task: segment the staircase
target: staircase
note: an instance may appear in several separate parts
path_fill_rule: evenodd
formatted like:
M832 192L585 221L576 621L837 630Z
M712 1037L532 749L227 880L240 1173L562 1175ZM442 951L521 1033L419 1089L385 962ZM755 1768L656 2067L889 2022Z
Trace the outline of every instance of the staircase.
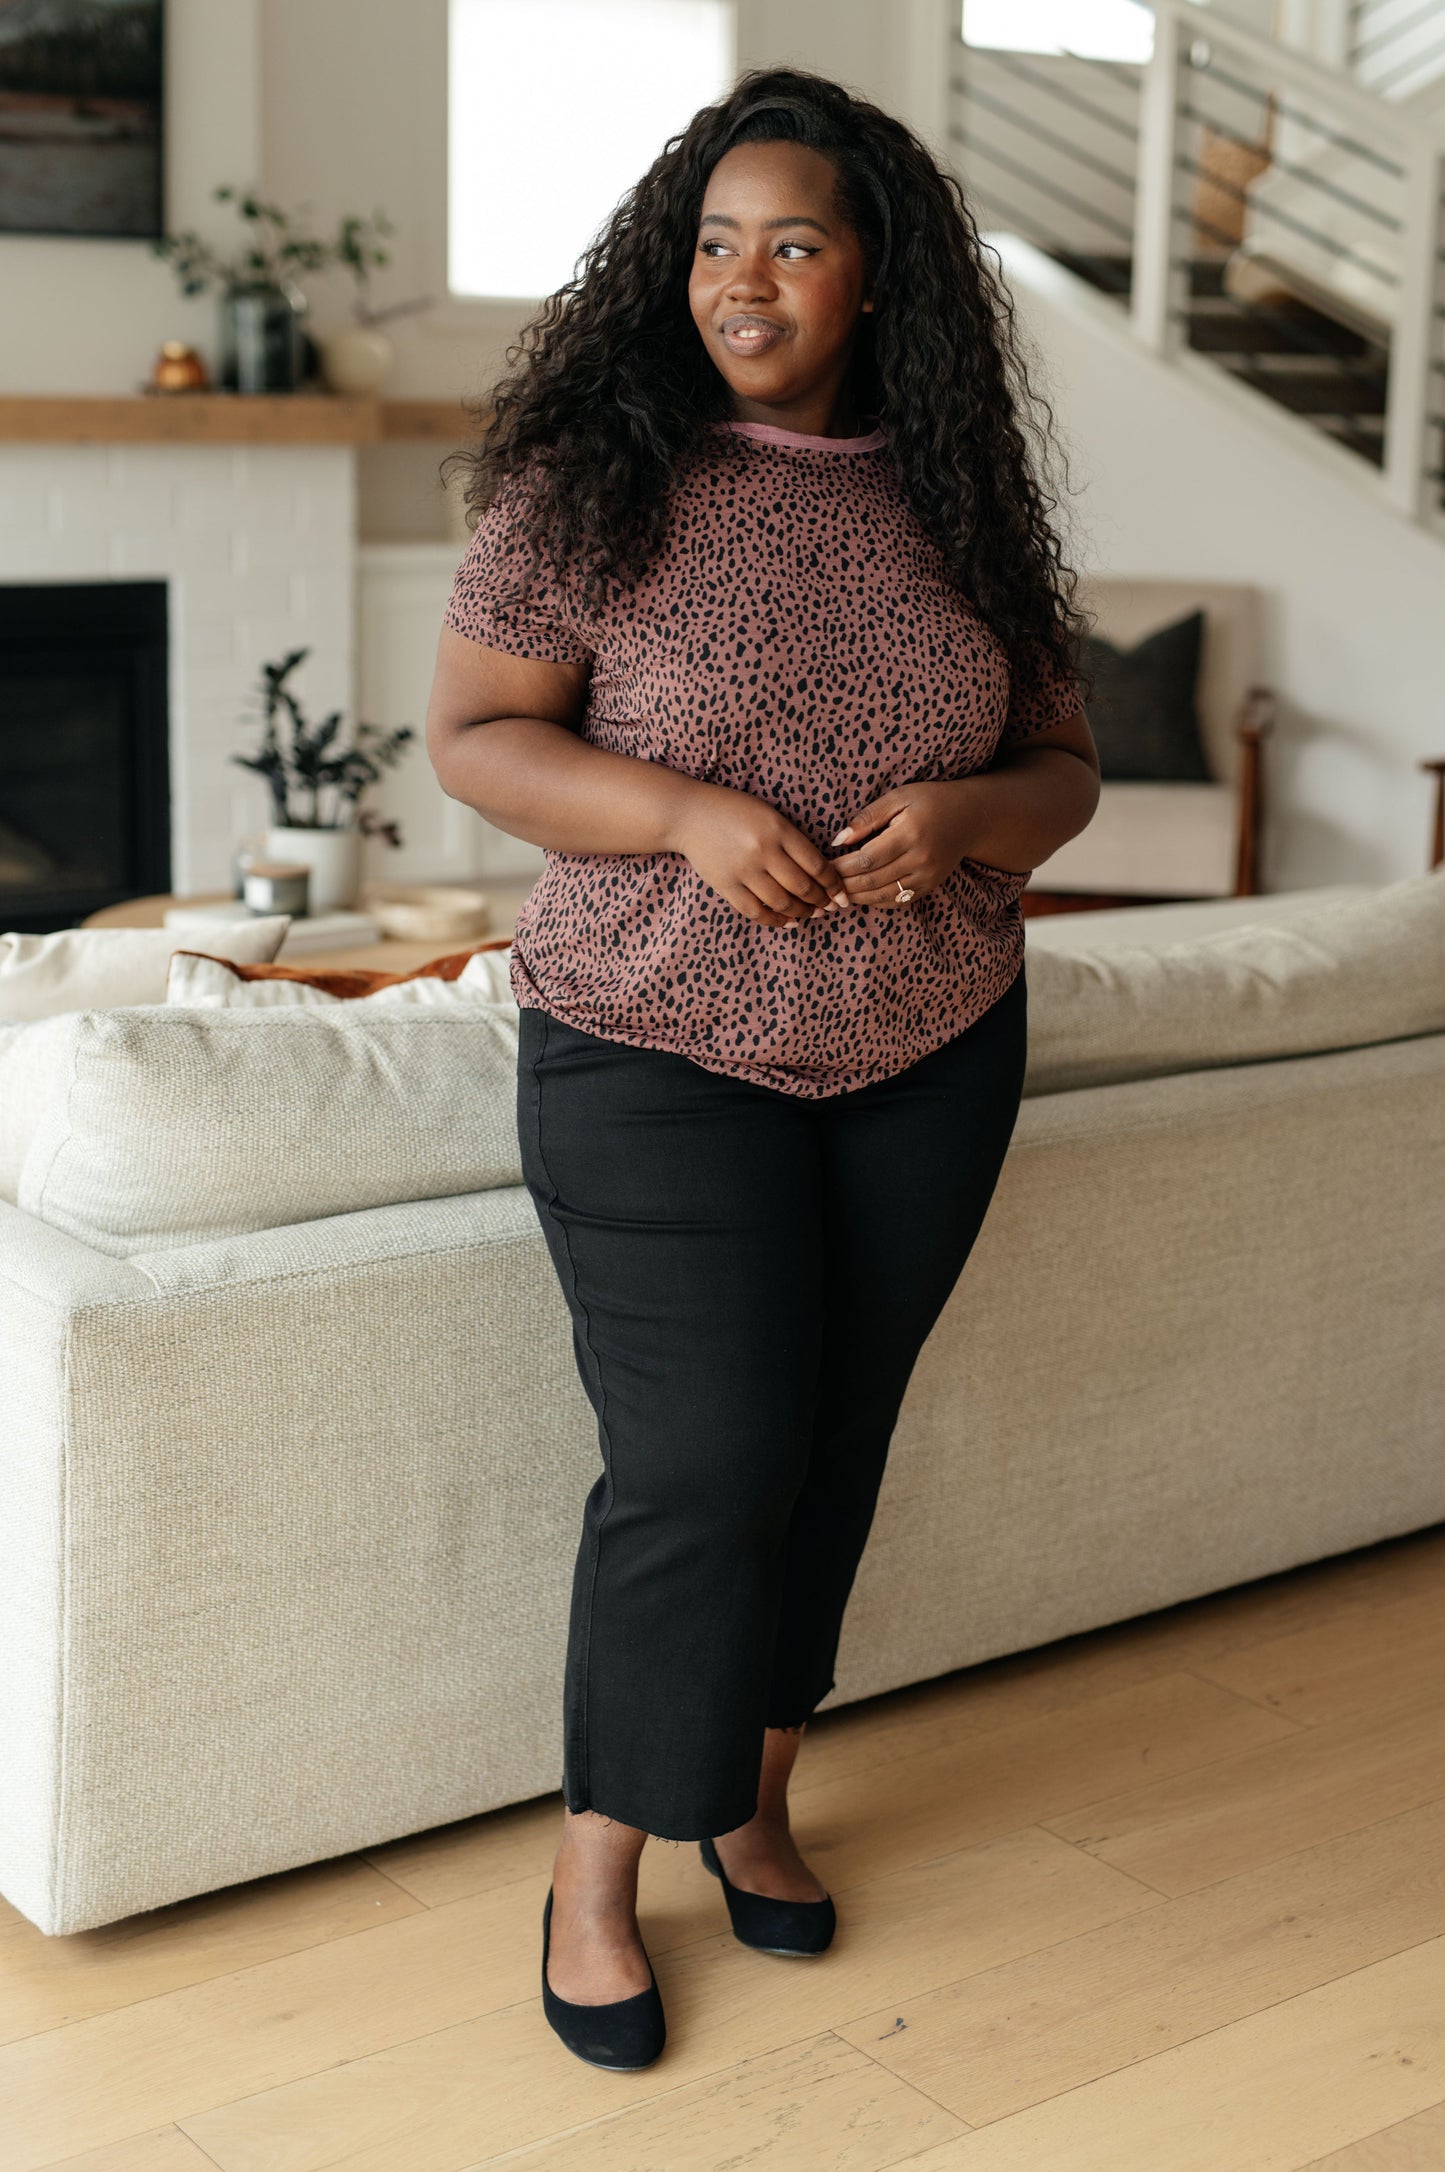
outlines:
M1236 26L1196 0L1153 0L1154 55L1145 63L1108 62L1071 51L1045 54L970 47L954 35L950 138L981 229L1017 234L1119 305L1136 337L1167 361L1188 350L1337 450L1348 473L1400 513L1445 535L1445 0L1341 0L1336 66Z
M1283 299L1272 306L1244 303L1225 291L1223 264L1217 259L1190 259L1183 334L1190 349L1207 356L1238 381L1308 422L1378 469L1383 465L1390 343L1370 338L1301 300ZM1088 255L1057 245L1047 253L1091 285L1114 297L1127 296L1132 284L1132 257Z

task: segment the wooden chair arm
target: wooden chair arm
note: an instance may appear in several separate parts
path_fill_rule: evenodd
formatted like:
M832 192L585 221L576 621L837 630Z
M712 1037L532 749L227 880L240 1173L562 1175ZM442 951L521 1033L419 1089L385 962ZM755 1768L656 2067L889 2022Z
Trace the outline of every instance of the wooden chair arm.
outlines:
M1263 741L1275 724L1277 706L1275 692L1265 685L1250 686L1241 703L1235 729L1241 748L1238 808L1238 831L1235 895L1252 896L1259 892L1261 845L1264 812Z
M1445 861L1445 758L1428 758L1419 762L1419 768L1426 773L1433 773L1436 781L1434 797L1432 830L1428 870L1432 871Z

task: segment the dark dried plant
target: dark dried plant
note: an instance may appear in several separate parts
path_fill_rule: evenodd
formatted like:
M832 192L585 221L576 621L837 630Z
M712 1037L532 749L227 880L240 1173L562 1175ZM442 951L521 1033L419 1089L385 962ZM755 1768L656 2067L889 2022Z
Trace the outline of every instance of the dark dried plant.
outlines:
M270 793L274 823L281 827L338 830L354 828L398 846L402 841L398 826L358 807L361 796L399 762L406 746L417 736L410 725L387 729L363 722L356 724L349 740L343 739L343 711L332 711L313 724L288 681L311 653L304 647L263 665L258 689L262 736L257 753L233 755L232 761L263 777Z

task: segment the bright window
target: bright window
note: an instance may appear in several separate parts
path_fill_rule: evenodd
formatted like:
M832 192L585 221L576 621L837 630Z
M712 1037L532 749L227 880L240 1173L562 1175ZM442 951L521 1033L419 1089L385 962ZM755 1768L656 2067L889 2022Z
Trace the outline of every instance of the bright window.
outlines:
M727 0L450 0L448 180L448 285L454 294L471 297L541 298L571 278L578 258L620 199L700 107L727 92L735 72L735 7Z
M1070 53L1085 57L1126 62L1148 62L1153 52L1153 10L1135 0L963 0L962 30L965 42L973 46L1057 54Z

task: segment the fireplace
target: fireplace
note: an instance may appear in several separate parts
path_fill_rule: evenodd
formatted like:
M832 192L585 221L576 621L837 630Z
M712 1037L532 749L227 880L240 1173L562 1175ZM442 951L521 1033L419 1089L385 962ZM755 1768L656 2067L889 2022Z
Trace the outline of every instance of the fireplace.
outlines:
M104 905L171 888L167 673L167 584L163 581L115 581L0 587L0 929L34 934L70 926Z

